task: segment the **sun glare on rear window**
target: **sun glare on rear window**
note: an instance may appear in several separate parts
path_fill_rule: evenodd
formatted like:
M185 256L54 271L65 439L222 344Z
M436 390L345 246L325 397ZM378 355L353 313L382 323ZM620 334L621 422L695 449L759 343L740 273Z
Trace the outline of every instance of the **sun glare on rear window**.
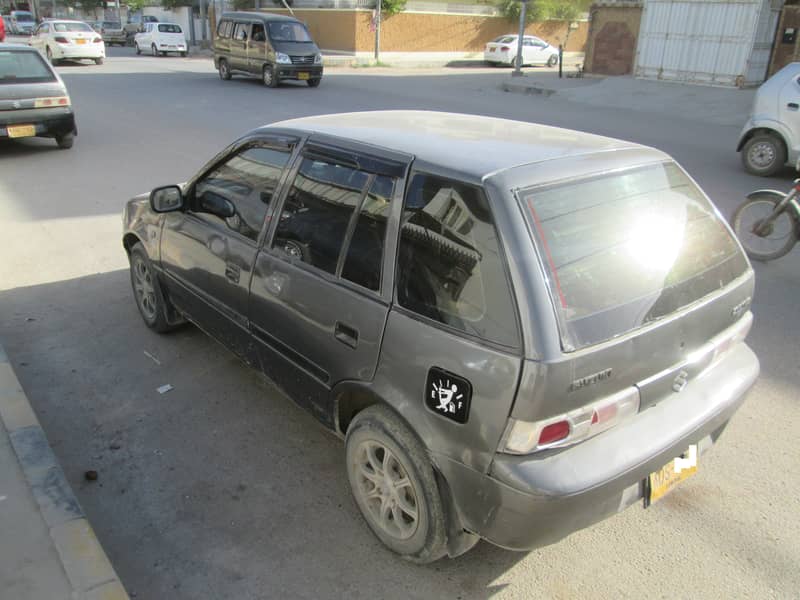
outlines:
M523 190L519 196L526 207L561 325L563 347L570 350L607 340L665 316L726 286L747 270L747 262L727 228L702 193L674 163L665 163L574 181L567 184Z

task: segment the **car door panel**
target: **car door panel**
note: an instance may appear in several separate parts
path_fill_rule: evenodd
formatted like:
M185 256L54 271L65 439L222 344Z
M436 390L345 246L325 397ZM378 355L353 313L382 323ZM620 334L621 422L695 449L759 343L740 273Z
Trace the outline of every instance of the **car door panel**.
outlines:
M797 77L791 77L784 85L779 94L778 107L779 120L787 126L792 136L787 142L795 151L800 143L800 106L800 83Z
M250 23L245 23L237 22L234 27L233 34L230 43L230 60L231 68L240 71L248 71L247 45L249 37Z

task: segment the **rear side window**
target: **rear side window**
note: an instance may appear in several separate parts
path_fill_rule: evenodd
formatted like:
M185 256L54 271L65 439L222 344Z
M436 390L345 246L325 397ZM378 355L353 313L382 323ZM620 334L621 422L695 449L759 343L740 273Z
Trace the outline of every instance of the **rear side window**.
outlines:
M20 83L18 84L47 82L56 81L55 76L38 52L30 51L0 51L0 83L7 84Z
M490 207L482 190L472 186L430 175L416 174L409 185L403 211L398 262L397 298L400 305L430 319L483 339L509 346L518 345L518 330L508 277Z
M223 38L230 38L232 26L232 22L224 20L220 22L218 29L218 37Z
M665 316L721 289L746 272L748 264L729 231L707 199L675 163L662 163L554 186L524 190L518 194L527 208L560 323L564 350L571 350L607 340Z

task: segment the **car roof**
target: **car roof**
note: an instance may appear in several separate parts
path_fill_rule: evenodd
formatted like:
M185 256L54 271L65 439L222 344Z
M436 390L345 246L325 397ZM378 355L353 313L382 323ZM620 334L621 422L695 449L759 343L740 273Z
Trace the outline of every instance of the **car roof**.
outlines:
M518 166L550 160L625 149L641 149L650 154L652 149L632 143L577 131L537 124L483 116L429 111L398 111L359 112L308 117L274 123L257 131L267 132L272 128L283 128L323 134L406 153L427 162L480 179L488 175Z
M89 24L85 21L73 19L61 19L54 18L52 19L48 19L47 22L52 23L80 23Z
M302 22L293 17L289 16L272 13L260 13L241 11L237 11L235 12L227 12L222 14L222 18L231 18L250 19L264 21L273 21Z
M168 22L158 22L152 24L163 25L170 25L179 26L180 28L180 24L176 23Z

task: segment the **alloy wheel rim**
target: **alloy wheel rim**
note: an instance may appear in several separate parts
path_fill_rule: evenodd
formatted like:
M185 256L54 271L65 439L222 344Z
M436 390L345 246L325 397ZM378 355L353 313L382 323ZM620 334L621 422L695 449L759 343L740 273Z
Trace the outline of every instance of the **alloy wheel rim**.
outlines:
M770 166L775 159L776 155L774 146L768 142L761 142L753 145L749 150L748 157L751 163L758 168L766 168Z
M143 313L149 321L155 318L157 307L157 302L151 273L149 268L141 258L137 257L134 262L134 270L133 268L134 279L133 283L137 301Z
M415 488L406 470L389 448L374 440L361 442L356 451L353 466L357 489L363 503L373 521L387 534L396 539L407 540L415 534L419 525L419 505Z

